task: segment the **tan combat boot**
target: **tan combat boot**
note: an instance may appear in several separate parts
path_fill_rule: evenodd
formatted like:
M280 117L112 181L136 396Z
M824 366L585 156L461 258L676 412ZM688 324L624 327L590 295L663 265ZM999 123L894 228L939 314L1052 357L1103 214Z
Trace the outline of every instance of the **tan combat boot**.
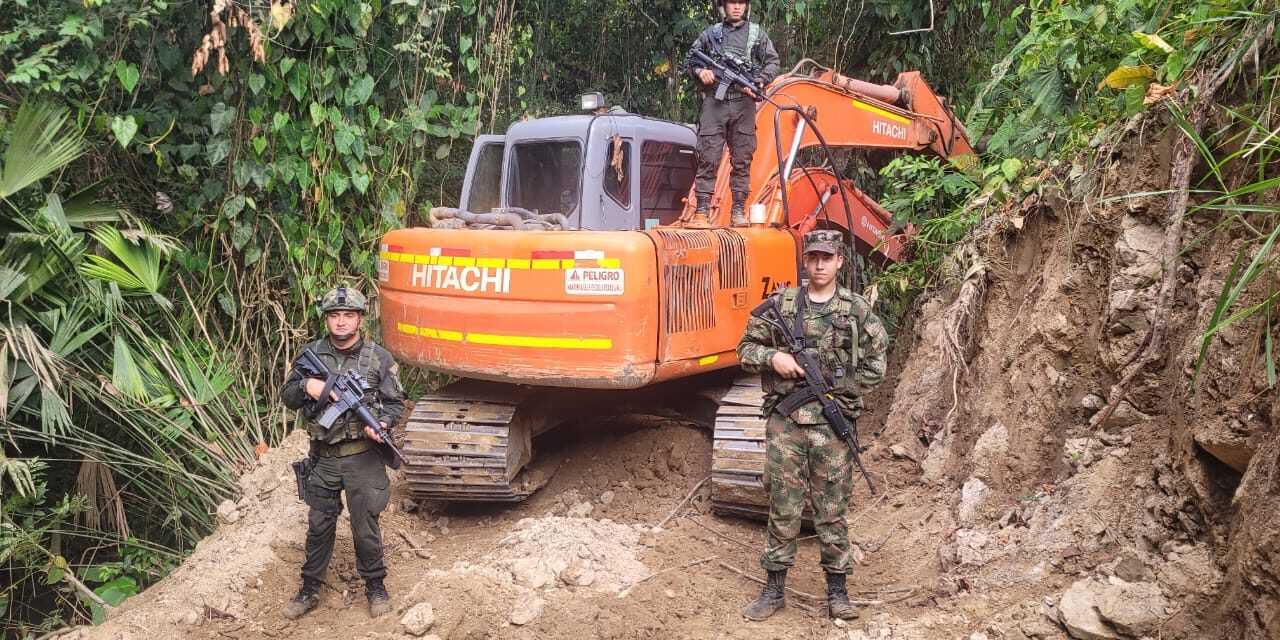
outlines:
M785 583L786 569L777 571L768 571L766 584L760 596L743 610L744 617L753 621L761 621L768 618L785 607Z

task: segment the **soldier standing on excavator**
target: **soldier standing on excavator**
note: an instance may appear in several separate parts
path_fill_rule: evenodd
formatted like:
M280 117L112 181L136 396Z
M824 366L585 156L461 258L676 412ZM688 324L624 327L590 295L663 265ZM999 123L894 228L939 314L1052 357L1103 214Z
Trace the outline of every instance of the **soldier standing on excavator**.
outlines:
M749 177L752 155L756 147L755 102L735 85L722 100L716 98L713 88L718 82L714 70L708 68L692 54L697 50L718 61L728 61L741 68L757 87L763 87L778 75L780 59L768 35L763 28L749 20L749 4L747 0L716 0L722 21L707 27L693 44L684 64L685 73L699 82L704 93L699 120L697 151L698 165L695 180L696 213L706 216L716 180L716 172L727 141L732 165L730 184L732 199L731 219L734 226L746 226L747 220L744 212L749 189Z
M814 525L820 541L821 564L825 572L830 617L846 620L859 616L846 591L846 575L852 568L846 516L853 485L854 452L832 429L818 400L811 400L783 416L777 407L790 395L804 390L805 372L791 352L781 349L791 336L776 335L779 329L753 315L736 350L745 370L761 373L765 393L764 412L767 417L764 481L771 500L766 542L760 565L767 571L767 582L760 597L745 608L742 615L751 620L764 620L785 606L785 575L794 563L806 494L812 503ZM839 249L843 241L840 231L820 230L806 233L804 261L809 279L808 286L781 290L772 295L783 325L802 338L805 351L813 348L823 376L830 382L832 400L849 422L855 421L863 406L862 398L882 381L886 366L887 335L867 300L838 285L836 278L844 259Z
M390 500L389 479L377 444L382 441L378 434L350 414L335 425L341 433L328 433L317 423L315 407L326 388L326 380L305 377L295 365L280 394L286 407L296 410L307 408L307 429L311 437L308 471L300 479L300 490L309 508L302 587L283 607L282 616L294 620L316 607L334 546L337 521L343 507L339 494L345 490L359 574L364 578L370 616L376 618L391 611L390 597L384 585L385 569L379 516ZM398 366L388 351L360 334L367 304L364 295L343 285L329 291L319 302L329 335L307 345L334 375L357 369L370 388L363 401L381 424L384 432L398 421L404 410L403 392L398 375Z

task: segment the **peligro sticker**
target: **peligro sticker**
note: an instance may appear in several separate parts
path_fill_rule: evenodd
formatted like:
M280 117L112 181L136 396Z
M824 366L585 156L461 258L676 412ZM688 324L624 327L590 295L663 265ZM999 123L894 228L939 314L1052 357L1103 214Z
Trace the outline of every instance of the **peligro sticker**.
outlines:
M622 295L624 291L624 269L592 268L573 268L565 271L565 293L572 295Z
M380 259L378 264L379 276L379 281L384 282L389 282L390 264L388 260L384 259Z

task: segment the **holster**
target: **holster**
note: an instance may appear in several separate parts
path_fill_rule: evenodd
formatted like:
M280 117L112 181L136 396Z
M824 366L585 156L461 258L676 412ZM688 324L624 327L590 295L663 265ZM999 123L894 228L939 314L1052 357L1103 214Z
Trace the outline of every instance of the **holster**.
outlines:
M341 492L329 490L309 484L308 477L315 467L316 458L309 456L291 463L296 479L299 499L307 504L310 508L334 515L340 513L342 509L342 504L339 496Z
M299 501L307 502L307 488L308 484L307 480L311 472L315 465L315 460L309 456L291 463L295 475L297 486L297 490Z

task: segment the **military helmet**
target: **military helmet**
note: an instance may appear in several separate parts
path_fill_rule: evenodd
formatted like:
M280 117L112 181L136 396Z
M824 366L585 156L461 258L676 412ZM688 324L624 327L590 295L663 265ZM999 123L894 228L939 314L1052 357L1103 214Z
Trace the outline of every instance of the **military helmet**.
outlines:
M332 311L343 310L357 311L362 313L366 312L367 301L364 295L357 290L349 289L346 285L342 284L331 290L321 297L318 304L319 309L322 314Z
M726 4L731 0L715 0L716 10L722 20L727 16ZM744 20L750 20L750 0L735 0L743 2L748 5L747 9L743 16Z
M804 239L804 253L817 252L821 252L836 255L841 253L839 248L843 243L843 238L841 232L836 230L815 230L805 234Z

